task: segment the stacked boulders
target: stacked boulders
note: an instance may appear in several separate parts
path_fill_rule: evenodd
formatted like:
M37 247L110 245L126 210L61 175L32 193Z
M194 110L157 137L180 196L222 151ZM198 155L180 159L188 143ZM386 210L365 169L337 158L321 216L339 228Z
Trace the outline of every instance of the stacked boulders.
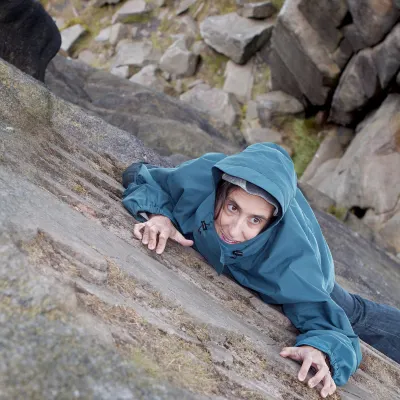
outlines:
M272 76L272 89L283 91L297 98L310 110L321 109L332 126L328 133L324 132L325 140L301 179L333 199L335 207L351 210L350 219L355 215L371 229L385 239L396 253L400 254L400 154L400 88L399 84L400 56L400 5L396 1L348 0L323 1L319 0L287 0L279 15L272 37L269 58ZM355 131L356 136L345 126Z
M256 61L260 50L268 45L274 27L277 10L271 1L243 0L236 0L236 11L217 15L210 11L210 16L203 16L196 21L196 16L189 11L199 2L191 0L182 0L167 7L164 2L137 0L129 0L120 5L118 0L98 0L91 3L94 7L101 7L108 4L117 4L109 25L100 30L94 39L96 45L82 50L77 54L73 52L75 44L86 31L82 25L75 25L63 30L63 48L65 52L78 57L82 61L96 67L102 67L115 75L158 91L173 95L202 111L208 113L217 124L224 124L244 130L238 142L252 143L255 131L250 132L251 129L264 129L257 114L251 124L249 119L243 123L244 111L252 101L258 103L254 89L261 70L269 69L263 62ZM216 87L203 75L204 61L207 58L224 57L224 61L217 73L223 82ZM175 26L165 41L160 24L169 24ZM266 137L278 143L282 142L280 133ZM261 92L269 91L268 77L263 80ZM95 46L101 49L102 54L96 54Z

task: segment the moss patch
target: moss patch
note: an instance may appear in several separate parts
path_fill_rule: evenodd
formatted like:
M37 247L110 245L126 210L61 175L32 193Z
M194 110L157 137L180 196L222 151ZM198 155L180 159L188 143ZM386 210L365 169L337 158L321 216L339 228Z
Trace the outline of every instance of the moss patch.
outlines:
M272 0L272 4L275 6L278 11L282 8L285 1L286 0Z
M297 175L301 177L307 166L311 161L314 155L318 149L321 141L317 136L318 131L314 118L305 120L299 119L294 119L288 123L285 124L285 131L288 132L290 146L293 150L293 157L292 157Z
M258 68L255 74L255 78L252 93L252 98L254 99L258 96L260 95L268 92L267 86L271 76L271 72L270 68L266 65L263 65L259 70Z
M327 210L328 213L336 217L338 220L343 221L344 221L347 215L348 211L348 209L344 207L337 207L333 205L331 205Z
M200 64L200 67L195 79L202 79L212 87L221 88L223 87L225 80L224 74L226 67L226 65L229 60L226 56L209 49L206 54L202 55L202 60Z

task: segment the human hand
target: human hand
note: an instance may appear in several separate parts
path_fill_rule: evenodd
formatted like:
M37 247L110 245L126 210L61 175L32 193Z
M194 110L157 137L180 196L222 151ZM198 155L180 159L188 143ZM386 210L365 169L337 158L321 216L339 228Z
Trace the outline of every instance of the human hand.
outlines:
M168 217L161 215L152 215L148 221L144 223L135 224L134 229L134 235L137 239L141 240L144 245L148 245L149 250L156 250L157 254L161 254L165 249L168 238L172 239L180 244L184 246L193 246L193 240L187 240L174 226Z
M308 383L309 387L315 387L319 382L323 383L323 387L321 390L321 396L325 398L327 395L331 395L336 391L336 386L333 380L328 366L326 361L326 357L324 353L314 347L304 345L306 346L292 347L287 347L283 348L280 354L283 357L288 357L294 360L302 362L302 366L297 377L300 381L304 381L310 368L313 367L317 372L314 377L309 380Z

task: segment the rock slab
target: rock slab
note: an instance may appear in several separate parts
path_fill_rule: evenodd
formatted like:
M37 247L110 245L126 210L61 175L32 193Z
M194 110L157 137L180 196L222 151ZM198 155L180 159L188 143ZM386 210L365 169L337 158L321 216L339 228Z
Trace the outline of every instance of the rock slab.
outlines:
M211 115L227 124L229 126L233 126L237 124L240 116L240 106L233 94L227 93L220 89L212 88L205 84L201 84L194 87L194 88L180 96L180 100L189 104L198 109Z
M239 0L239 7L237 12L241 16L247 18L261 19L265 19L270 17L277 11L275 6L269 1L249 3L245 3L241 6Z
M251 99L253 86L254 82L254 62L251 60L244 65L239 65L231 61L228 61L225 72L225 80L223 90L229 93L233 93L240 103L247 103Z
M127 22L130 18L135 17L146 14L151 11L149 4L144 0L129 0L115 13L112 19L112 24L115 24L117 22Z
M61 33L62 40L61 49L65 51L66 52L68 52L80 37L85 34L86 30L82 25L78 24L77 24L63 30Z
M257 21L244 18L235 13L232 13L224 15L207 17L200 25L200 31L202 36L206 43L220 53L225 55L238 64L245 64L262 46L266 44L270 37L274 26L274 21Z
M188 50L185 39L179 39L169 47L161 58L160 61L160 68L164 71L168 73L177 78L184 77L189 77L194 75L196 71L199 58L199 56L195 54Z

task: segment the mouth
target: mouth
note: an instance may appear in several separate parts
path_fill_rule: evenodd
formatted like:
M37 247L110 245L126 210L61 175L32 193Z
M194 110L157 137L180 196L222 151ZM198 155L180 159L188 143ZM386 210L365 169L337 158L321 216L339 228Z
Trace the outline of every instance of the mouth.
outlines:
M224 240L226 243L231 244L235 244L240 243L239 241L235 241L225 236L225 235L222 230L221 232L221 236L222 240Z

